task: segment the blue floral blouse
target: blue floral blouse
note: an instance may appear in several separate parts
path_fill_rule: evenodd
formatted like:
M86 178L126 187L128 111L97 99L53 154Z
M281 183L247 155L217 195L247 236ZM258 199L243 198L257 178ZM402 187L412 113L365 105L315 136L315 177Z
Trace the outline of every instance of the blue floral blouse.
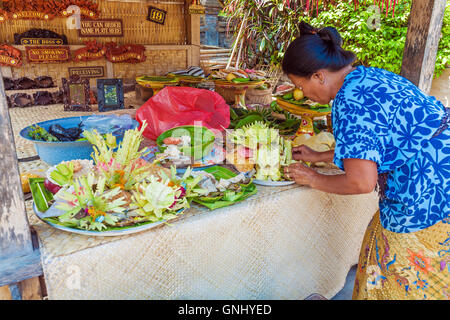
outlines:
M381 225L389 231L400 233L414 232L431 226L449 216L450 210L450 128L445 129L440 135L433 137L445 115L445 107L435 98L424 93L408 80L396 74L377 68L360 66L346 76L344 83L333 101L332 116L333 130L336 141L334 163L343 170L343 159L352 158L371 160L377 164L379 173L389 172L384 198L379 202Z

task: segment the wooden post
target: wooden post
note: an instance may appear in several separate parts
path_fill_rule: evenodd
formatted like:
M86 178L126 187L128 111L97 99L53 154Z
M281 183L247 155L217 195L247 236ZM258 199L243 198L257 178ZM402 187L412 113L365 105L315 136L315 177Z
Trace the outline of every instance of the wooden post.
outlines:
M11 123L5 94L2 74L0 69L0 186L0 283L1 293L5 298L6 290L4 286L11 284L23 282L19 285L25 288L26 293L22 292L22 297L25 296L35 298L40 294L40 286L36 287L39 282L32 279L43 274L40 259L40 253L38 249L33 247L32 237L26 213L24 198L20 179L17 159Z
M436 57L446 3L446 0L413 0L409 19L401 71L401 75L408 79L420 88L423 92L429 93L431 87L434 71Z
M200 47L201 43L200 38L200 14L189 14L189 6L192 2L192 0L186 0L185 5L186 26L187 44L190 44L192 49L190 50L191 58L187 60L190 61L193 66L200 66Z

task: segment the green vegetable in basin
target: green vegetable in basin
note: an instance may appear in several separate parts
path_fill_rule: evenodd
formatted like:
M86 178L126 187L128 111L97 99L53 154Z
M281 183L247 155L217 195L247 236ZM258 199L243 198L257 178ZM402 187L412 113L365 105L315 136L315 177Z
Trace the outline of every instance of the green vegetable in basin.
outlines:
M172 128L162 133L157 139L157 144L163 152L166 148L164 145L164 139L172 137L174 138L177 137L190 136L190 144L187 146L180 146L180 150L184 155L194 157L195 160L198 160L209 154L212 150L215 139L214 133L206 127L189 125Z
M250 79L248 78L236 78L232 79L232 82L237 83L241 83L250 82Z

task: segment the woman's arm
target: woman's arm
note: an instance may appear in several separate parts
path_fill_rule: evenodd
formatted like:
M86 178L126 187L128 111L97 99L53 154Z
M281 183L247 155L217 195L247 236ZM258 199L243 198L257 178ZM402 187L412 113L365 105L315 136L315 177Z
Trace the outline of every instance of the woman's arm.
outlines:
M378 176L377 171L377 166L375 162L369 160L355 159L343 159L345 174L335 175L325 175L318 173L314 170L298 163L291 165L285 169L285 173L298 184L307 185L315 189L330 193L345 195L369 193L373 191L377 183Z
M305 145L301 145L293 148L292 153L293 159L298 161L313 162L313 163L318 162L333 162L334 152L334 150L331 150L323 152L318 152L313 150Z

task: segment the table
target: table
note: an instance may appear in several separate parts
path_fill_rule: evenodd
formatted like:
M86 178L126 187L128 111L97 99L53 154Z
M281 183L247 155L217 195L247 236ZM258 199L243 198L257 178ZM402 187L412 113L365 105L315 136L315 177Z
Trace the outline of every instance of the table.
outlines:
M31 200L26 202L30 224L36 231L39 238L45 279L49 299L292 299L303 299L313 293L318 293L330 299L343 287L348 271L357 261L365 229L378 207L378 200L375 192L363 195L347 196L334 195L304 187L294 185L282 187L269 187L257 186L259 192L245 201L233 206L212 211L195 205L176 221L138 234L110 238L81 236L57 230L40 221L33 213ZM21 168L45 169L45 165L40 160L19 164ZM24 139L16 138L19 154L32 153L21 145ZM10 110L15 133L23 125L14 120L14 110Z
M258 193L246 201L231 207L210 211L196 207L182 219L163 226L132 235L111 238L89 237L67 233L51 228L30 214L30 220L40 239L43 267L49 299L303 299L313 293L319 293L328 298L333 297L344 285L346 276L352 265L356 264L365 228L377 208L376 195L337 196L303 187L292 187L274 188L258 186ZM27 206L30 213L31 205L30 201Z

